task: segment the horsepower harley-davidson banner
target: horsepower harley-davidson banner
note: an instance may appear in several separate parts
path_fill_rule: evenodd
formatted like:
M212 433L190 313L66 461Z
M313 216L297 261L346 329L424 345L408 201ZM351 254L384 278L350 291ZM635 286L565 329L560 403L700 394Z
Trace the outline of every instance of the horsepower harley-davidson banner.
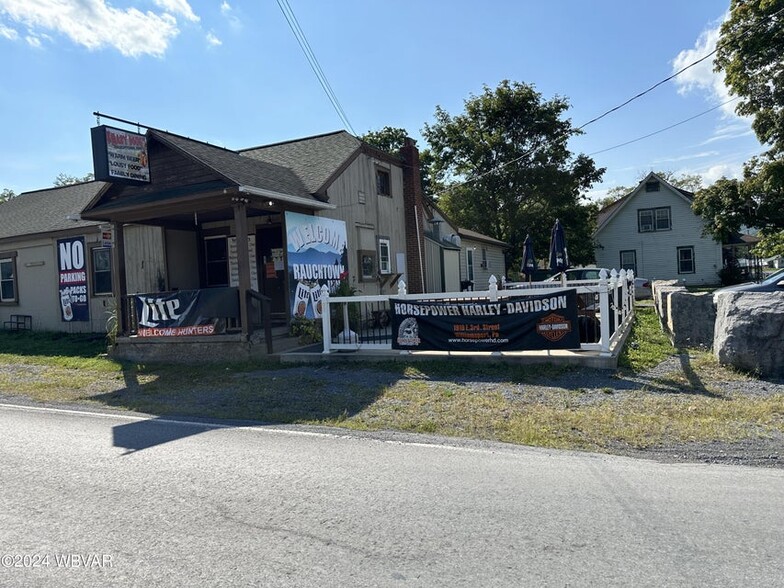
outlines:
M391 298L393 349L408 350L474 351L510 351L556 349L576 349L580 347L576 289L568 289L552 294L522 296L495 302L460 301L450 302L413 301Z
M144 337L175 337L214 335L226 332L226 318L239 318L238 292L236 288L211 288L211 289L143 294L134 297L138 323L137 336Z

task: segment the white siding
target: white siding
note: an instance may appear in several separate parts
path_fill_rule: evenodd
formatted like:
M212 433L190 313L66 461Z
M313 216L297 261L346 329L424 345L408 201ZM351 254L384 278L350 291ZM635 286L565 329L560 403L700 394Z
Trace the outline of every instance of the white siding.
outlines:
M596 265L600 267L620 269L620 252L630 250L636 251L637 275L649 279L681 279L685 285L717 284L719 280L717 273L722 267L721 245L711 238L702 236L703 222L691 209L690 203L681 195L662 182L658 192L646 192L644 181L616 213L614 217L597 233ZM671 231L638 232L638 210L669 206L671 210ZM694 247L695 273L678 274L678 247Z
M461 259L460 264L461 280L468 280L467 249L473 249L474 283L474 290L486 290L489 285L489 279L491 275L494 275L498 281L500 287L501 278L506 275L505 259L503 249L497 246L478 241L463 238L461 244ZM483 268L483 250L485 254L486 263Z

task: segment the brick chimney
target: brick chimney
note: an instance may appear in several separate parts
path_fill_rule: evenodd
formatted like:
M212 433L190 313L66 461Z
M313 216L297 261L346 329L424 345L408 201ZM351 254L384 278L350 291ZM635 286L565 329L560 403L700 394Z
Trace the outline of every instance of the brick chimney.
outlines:
M406 245L406 269L407 289L408 293L422 293L426 290L423 282L424 234L425 219L424 214L424 202L421 184L419 153L414 140L410 138L406 138L400 150L400 154L403 160L403 191Z

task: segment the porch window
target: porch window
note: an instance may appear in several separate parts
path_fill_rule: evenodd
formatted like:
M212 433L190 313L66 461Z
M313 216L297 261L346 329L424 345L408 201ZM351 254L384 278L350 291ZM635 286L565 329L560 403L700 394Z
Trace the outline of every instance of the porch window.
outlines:
M379 238L379 272L382 274L387 274L391 273L391 255L390 240L385 238Z
M620 251L620 265L621 269L628 270L632 270L636 276L637 275L636 258L636 250L627 250L623 251Z
M468 248L466 251L467 273L467 278L470 282L474 280L474 262L473 249Z
M111 261L112 257L110 248L94 248L92 251L92 277L93 295L112 295Z
M18 302L17 293L15 263L15 257L0 258L0 302Z
M686 247L678 247L677 251L678 259L678 273L680 274L695 273L694 246L688 246Z
M227 241L225 236L205 237L205 279L207 287L220 286L229 286L228 252Z

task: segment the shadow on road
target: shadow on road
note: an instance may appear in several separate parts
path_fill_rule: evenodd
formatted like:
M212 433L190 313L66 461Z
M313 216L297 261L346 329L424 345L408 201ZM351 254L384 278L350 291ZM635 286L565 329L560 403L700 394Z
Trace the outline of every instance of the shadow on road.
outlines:
M213 429L211 426L185 422L178 422L168 419L153 418L148 420L138 421L113 427L113 446L127 450L124 455L198 434Z

